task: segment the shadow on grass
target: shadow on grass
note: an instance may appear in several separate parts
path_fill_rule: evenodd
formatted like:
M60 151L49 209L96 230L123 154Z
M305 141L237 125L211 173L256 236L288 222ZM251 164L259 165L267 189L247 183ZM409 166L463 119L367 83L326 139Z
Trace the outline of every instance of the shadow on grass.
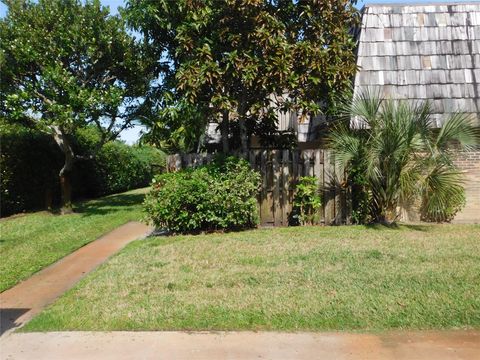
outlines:
M368 229L379 230L398 230L407 229L411 230L424 232L428 231L430 227L428 225L418 224L400 224L396 223L388 224L372 223L374 224L368 224L364 226Z
M411 230L426 232L430 230L431 228L432 227L428 225L414 224L402 224L402 227L404 227Z
M138 194L123 194L113 195L86 202L78 203L74 208L75 213L81 214L82 216L103 215L115 212L122 210L127 207L132 206L140 205L144 200L145 194L140 193Z

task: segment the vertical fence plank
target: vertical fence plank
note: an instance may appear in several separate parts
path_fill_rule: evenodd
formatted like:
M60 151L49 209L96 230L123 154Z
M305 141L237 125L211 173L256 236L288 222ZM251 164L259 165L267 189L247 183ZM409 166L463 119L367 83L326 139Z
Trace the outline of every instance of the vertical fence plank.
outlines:
M302 176L310 176L311 164L311 159L310 161L311 154L311 150L305 150L302 152L303 162L303 172Z
M292 174L293 180L291 184L294 187L296 183L298 178L301 174L301 171L299 174L299 169L301 170L300 162L299 153L298 151L293 151L292 157L293 155L292 164Z
M325 172L324 170L325 166L325 150L321 149L323 150L320 150L321 162L321 168L319 171L320 180L319 181L321 185L322 203L322 210L321 214L322 218L322 222L325 226L326 223L325 216L326 216L325 209L326 204L325 193L325 180L324 176Z
M252 150L250 151L249 152L249 158L250 164L252 169L261 173L259 162L260 151L258 150ZM263 184L263 180L261 177L260 181L261 179L260 189L257 195L257 210L260 217L261 211L262 195L261 187L262 189ZM262 219L260 218L260 224L262 224Z
M322 155L322 150L318 149L317 148L314 152L314 170L313 174L317 179L317 190L321 195L323 191L323 174L322 161L321 157ZM319 210L318 218L316 222L317 224L321 224L324 220L323 201L323 195L322 197L322 205Z
M341 184L343 178L338 165L335 160L336 159L333 159L334 165L333 163L335 174L335 179L334 177L335 183L334 182L335 196L335 224L341 224L343 221L343 198L344 198L342 189Z
M352 224L352 195L351 190L352 190L350 186L346 186L345 191L345 213L346 211L345 222L347 224ZM345 170L343 174L344 178L344 181L347 182L348 178L346 173Z
M273 192L273 202L274 224L276 226L281 226L283 222L282 211L280 196L280 191L281 173L279 161L280 150L272 150L272 158Z
M271 157L271 152L267 150L263 150L261 154L261 174L263 175L262 198L262 202L260 206L260 214L262 225L270 225L270 226L274 224L274 212L272 188L273 188L273 171Z
M324 193L325 201L325 224L330 225L333 221L335 217L334 191L332 187L332 183L334 182L334 169L332 169L331 154L329 150L324 150L324 181L325 189Z
M249 150L249 162L252 169L257 170L257 168L255 160L256 157L255 156L256 151L255 150L251 150L250 152Z
M282 225L287 226L288 224L288 217L291 210L290 205L290 162L290 150L282 150L282 167L281 165L282 172L282 190L281 188L282 194Z

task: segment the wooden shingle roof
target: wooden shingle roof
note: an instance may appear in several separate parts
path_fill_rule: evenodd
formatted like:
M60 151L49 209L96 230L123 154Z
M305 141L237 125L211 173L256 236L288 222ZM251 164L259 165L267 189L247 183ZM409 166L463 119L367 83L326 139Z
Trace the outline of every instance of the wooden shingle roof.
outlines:
M384 96L396 99L408 99L412 101L422 101L429 100L433 105L435 121L439 126L449 113L460 111L471 114L480 126L480 2L471 3L419 5L405 4L379 4L367 6L363 9L362 25L359 33L358 56L357 62L360 68L355 79L355 92L358 93L363 88L378 92Z

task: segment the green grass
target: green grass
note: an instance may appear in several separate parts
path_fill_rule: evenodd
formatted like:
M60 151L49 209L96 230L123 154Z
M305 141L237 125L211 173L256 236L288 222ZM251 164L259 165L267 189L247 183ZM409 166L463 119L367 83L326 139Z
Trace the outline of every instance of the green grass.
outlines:
M36 272L120 225L131 220L139 220L142 216L142 202L146 189L139 189L128 192L76 204L74 208L76 213L69 215L56 215L49 212L38 212L15 216L0 220L0 291L7 289Z
M402 226L396 230L383 227L315 227L266 229L236 233L152 238L134 242L86 278L27 325L25 331L70 330L317 330L355 330L372 331L389 329L480 328L480 226L432 225L428 226Z

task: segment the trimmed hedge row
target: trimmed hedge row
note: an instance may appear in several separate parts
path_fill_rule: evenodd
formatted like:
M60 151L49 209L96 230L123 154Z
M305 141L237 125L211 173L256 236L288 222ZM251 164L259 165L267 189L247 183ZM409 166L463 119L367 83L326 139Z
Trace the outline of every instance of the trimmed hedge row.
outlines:
M60 191L58 173L63 164L63 155L53 140L47 135L25 127L0 123L1 144L0 161L1 180L0 184L1 216L7 216L19 212L45 208L50 205L57 206L60 198ZM149 185L155 171L159 172L165 163L165 155L155 148L130 146L118 141L106 143L93 160L83 160L76 162L71 176L73 195L73 199L97 197ZM80 154L88 154L98 139L97 133L92 129L82 129L73 140L74 145Z

